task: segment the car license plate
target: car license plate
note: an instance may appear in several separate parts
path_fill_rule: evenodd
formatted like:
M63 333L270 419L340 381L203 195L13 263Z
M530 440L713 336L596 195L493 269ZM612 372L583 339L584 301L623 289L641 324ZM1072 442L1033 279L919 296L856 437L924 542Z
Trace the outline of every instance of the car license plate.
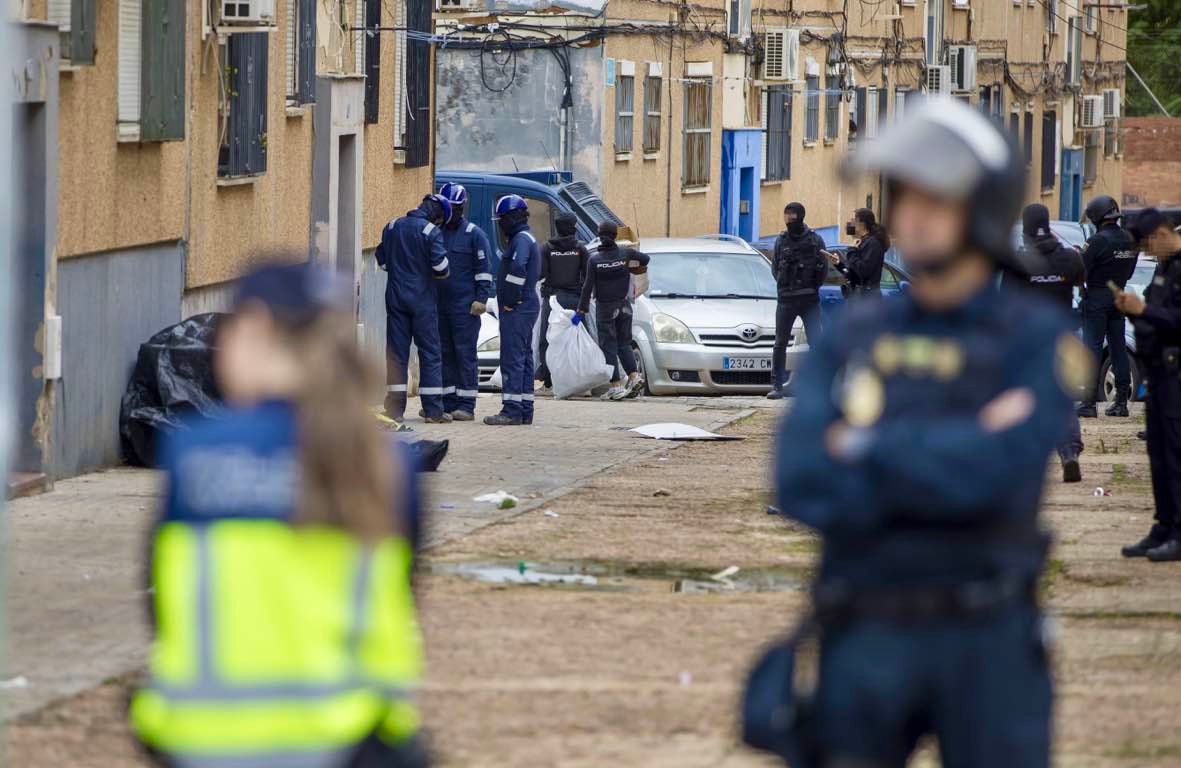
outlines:
M765 357L725 357L723 360L723 369L730 370L765 371L772 369L771 360Z

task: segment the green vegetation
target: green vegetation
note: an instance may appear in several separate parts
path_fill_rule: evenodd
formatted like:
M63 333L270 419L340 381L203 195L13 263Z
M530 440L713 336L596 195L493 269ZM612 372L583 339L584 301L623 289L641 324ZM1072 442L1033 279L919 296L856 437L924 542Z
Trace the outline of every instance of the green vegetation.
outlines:
M1172 116L1181 115L1181 4L1174 0L1139 0L1128 13L1127 59L1146 82ZM1161 113L1145 90L1129 72L1126 83L1127 114L1131 116L1155 115Z

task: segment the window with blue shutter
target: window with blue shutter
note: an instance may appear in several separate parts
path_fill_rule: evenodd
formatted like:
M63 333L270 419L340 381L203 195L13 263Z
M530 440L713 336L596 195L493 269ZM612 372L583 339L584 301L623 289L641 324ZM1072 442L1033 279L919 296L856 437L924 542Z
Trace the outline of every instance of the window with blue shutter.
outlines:
M265 32L231 33L226 44L222 76L225 80L226 94L226 112L224 116L223 141L219 154L218 175L225 178L259 175L266 171L267 161L267 70L269 34Z

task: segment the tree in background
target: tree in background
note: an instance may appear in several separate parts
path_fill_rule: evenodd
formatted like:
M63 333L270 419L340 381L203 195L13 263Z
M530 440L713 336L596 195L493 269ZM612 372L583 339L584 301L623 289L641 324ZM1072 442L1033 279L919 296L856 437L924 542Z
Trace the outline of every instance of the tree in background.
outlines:
M1181 3L1176 0L1134 0L1129 15L1127 43L1127 58L1172 116L1181 115ZM1130 74L1126 82L1127 114L1133 116L1153 115L1161 113L1144 89Z

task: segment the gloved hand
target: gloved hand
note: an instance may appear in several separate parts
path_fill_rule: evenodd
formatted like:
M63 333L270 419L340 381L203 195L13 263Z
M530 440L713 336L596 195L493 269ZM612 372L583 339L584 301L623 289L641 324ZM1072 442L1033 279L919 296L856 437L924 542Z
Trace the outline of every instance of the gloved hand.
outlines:
M488 310L485 303L477 300L472 302L470 309L470 313L474 316L479 316L483 314Z
M583 314L579 312L575 312L572 317L571 321L573 326L577 326L582 323L583 319L584 319Z

